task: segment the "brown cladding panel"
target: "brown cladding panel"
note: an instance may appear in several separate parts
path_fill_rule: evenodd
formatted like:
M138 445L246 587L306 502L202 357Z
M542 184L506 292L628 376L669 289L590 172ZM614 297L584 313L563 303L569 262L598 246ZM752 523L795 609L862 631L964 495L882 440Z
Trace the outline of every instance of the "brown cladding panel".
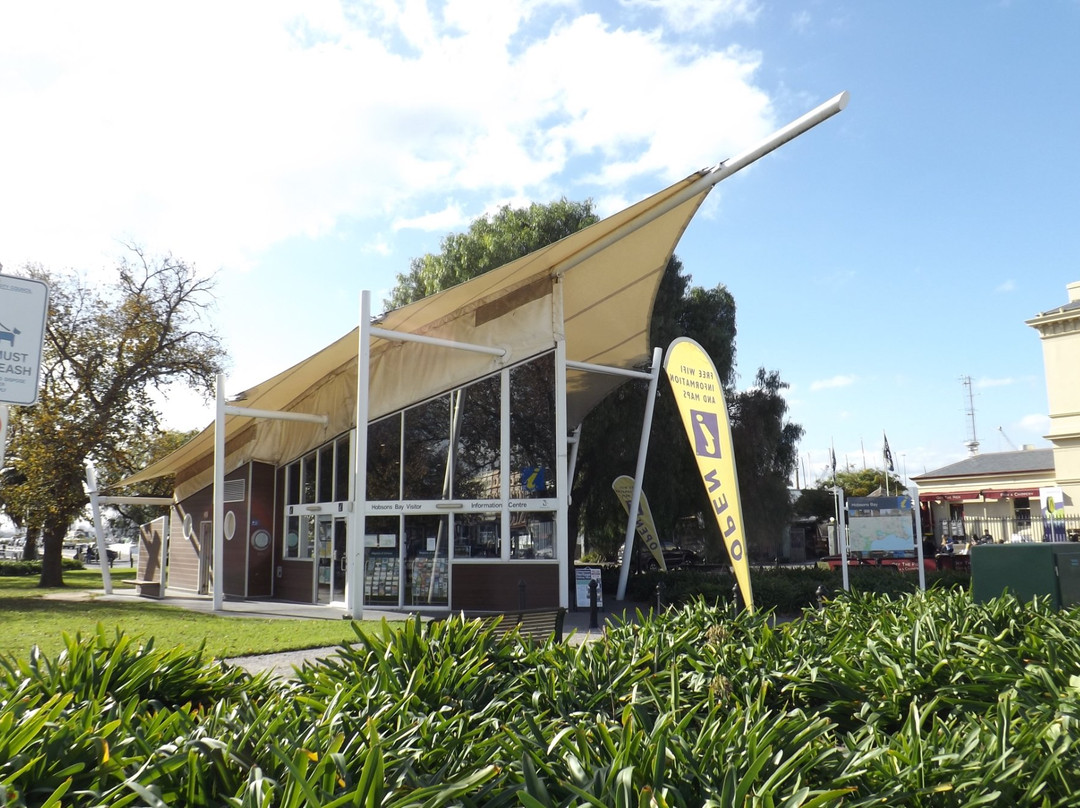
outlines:
M248 532L248 597L257 598L267 598L273 596L273 558L276 541L272 541L265 549L259 549L252 544L250 539L257 531L266 530L275 536L275 467L264 463L253 463L250 490L251 520Z
M138 556L137 582L136 586L138 594L142 596L159 598L164 594L161 584L162 562L162 553L164 542L164 532L167 521L166 517L162 516L140 527Z
M310 603L314 602L312 560L290 560L281 563L277 566L281 571L281 576L276 578L275 593L275 599L296 602Z
M558 564L505 564L458 564L453 567L451 605L453 610L506 612L518 610L521 605L521 584L524 584L525 609L554 608L559 607Z
M167 565L167 587L190 591L197 591L199 578L199 509L194 501L200 495L196 495L180 504L180 508L175 508L170 522ZM185 535L183 527L184 513L190 513L194 522L194 537Z

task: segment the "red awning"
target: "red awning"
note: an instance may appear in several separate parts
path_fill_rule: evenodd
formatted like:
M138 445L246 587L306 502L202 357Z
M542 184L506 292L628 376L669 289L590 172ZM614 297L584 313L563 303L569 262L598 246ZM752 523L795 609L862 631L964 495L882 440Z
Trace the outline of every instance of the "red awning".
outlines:
M936 493L920 493L920 502L940 501L951 502L993 500L1039 497L1039 489L983 489L978 491L940 492Z

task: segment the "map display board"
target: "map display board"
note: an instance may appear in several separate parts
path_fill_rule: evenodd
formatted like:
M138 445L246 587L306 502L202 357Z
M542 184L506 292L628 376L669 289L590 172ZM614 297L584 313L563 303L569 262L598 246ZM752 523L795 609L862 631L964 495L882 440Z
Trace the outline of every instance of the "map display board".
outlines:
M896 497L852 497L847 500L849 550L862 554L882 552L892 555L915 554L914 525L912 511L912 498L907 496Z

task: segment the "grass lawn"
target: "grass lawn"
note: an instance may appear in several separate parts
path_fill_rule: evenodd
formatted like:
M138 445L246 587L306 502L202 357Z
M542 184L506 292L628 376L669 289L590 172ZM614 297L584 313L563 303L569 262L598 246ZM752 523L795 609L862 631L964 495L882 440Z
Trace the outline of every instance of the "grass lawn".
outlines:
M103 590L100 572L95 569L64 572L66 586L61 589L39 589L37 576L23 577L0 576L0 653L25 659L35 644L50 658L64 648L62 634L90 634L101 624L108 630L118 629L134 637L154 638L157 647L197 647L204 642L207 653L220 658L350 643L355 637L350 621L309 619L302 620L235 617L194 612L155 601L113 602L97 599ZM115 568L111 571L114 592L133 591L134 569ZM371 627L376 624L368 622L359 625Z

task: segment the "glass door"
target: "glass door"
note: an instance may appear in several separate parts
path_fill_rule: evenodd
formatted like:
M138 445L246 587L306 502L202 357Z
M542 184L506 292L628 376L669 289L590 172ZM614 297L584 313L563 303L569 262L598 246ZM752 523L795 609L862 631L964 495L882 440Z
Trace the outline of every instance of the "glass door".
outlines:
M345 587L347 576L347 556L346 552L347 522L345 518L337 517L334 521L334 530L333 534L331 586L330 596L331 602L340 603L345 603Z
M333 553L332 541L334 520L332 516L320 514L317 518L316 532L315 563L316 587L316 604L329 604L332 599Z

